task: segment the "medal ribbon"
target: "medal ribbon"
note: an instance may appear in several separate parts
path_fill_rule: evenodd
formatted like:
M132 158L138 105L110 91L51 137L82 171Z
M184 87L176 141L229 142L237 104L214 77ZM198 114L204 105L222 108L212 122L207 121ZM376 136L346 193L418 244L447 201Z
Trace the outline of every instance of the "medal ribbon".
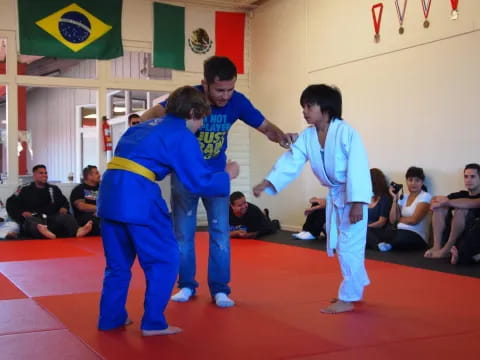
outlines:
M379 34L380 29L381 21L383 10L383 3L380 3L373 5L371 10L372 12L373 22L374 24L375 34ZM378 7L380 9L379 12L378 19L375 11Z
M395 0L395 2L397 13L399 20L400 26L404 25L403 24L404 19L406 10L407 0L404 0L403 6L403 10L401 12L399 4L399 0Z
M431 0L421 0L423 11L425 19L427 19L429 14L431 4ZM455 0L451 0L452 3ZM458 0L456 0L457 2L458 4Z
M450 0L453 12L454 11L458 10L457 9L459 0Z

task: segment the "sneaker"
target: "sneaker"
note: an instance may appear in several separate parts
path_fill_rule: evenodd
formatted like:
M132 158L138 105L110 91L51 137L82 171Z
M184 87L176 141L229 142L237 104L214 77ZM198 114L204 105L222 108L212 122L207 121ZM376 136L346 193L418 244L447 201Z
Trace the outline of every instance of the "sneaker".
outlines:
M301 240L311 240L315 239L315 235L314 237L310 232L306 231L302 231L301 233L296 234L295 238Z
M227 294L220 292L218 293L216 293L214 297L215 303L218 307L225 308L234 306L235 302L231 299L229 298Z
M383 252L387 252L391 250L392 249L392 245L388 243L382 242L377 245L379 251Z
M294 233L293 232L292 237L299 239L307 233L306 231L302 231L298 233Z

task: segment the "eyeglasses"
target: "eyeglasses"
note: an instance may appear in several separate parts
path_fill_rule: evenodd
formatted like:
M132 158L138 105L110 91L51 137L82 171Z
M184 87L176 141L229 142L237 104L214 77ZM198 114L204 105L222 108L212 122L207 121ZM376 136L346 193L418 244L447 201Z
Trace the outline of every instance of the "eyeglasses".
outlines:
M137 121L132 121L131 124L132 126L135 125L139 124L141 122Z

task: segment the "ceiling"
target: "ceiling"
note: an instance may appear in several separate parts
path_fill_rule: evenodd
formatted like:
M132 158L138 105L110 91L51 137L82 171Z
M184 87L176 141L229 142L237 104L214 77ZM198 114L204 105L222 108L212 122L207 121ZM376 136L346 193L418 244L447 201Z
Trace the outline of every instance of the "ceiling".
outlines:
M186 2L194 3L203 4L201 5L221 6L241 8L254 8L267 1L269 0L191 0Z

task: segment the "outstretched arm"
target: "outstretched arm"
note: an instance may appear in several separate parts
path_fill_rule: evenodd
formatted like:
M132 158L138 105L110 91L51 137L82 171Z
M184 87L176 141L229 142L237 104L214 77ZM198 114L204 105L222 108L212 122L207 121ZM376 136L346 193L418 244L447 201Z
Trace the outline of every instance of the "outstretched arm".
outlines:
M292 143L298 138L298 134L294 133L285 133L279 128L275 125L266 119L265 119L261 125L256 129L260 132L264 134L270 141L278 143L281 146L285 148L289 148Z
M152 119L157 118L163 117L166 114L165 109L162 105L158 104L152 107L144 112L141 116L140 118L142 122L145 121Z

